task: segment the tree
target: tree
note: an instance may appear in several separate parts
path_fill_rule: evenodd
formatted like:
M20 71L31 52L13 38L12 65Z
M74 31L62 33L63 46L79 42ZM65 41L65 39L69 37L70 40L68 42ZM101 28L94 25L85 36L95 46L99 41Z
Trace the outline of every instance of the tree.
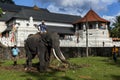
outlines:
M1 3L6 3L11 4L15 4L13 0L0 0Z
M2 16L3 12L1 8L0 9L0 18Z
M110 34L111 32L111 37L115 37L120 38L120 16L116 16L116 19L114 23L113 24L114 27L111 29Z
M15 4L13 0L0 0L0 3L6 3L11 4ZM2 16L3 12L1 8L0 9L0 18Z

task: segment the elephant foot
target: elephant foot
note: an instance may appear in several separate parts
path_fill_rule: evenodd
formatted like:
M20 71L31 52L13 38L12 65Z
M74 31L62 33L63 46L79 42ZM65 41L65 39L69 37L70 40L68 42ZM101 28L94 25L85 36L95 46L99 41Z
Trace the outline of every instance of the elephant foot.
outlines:
M52 72L52 70L48 69L44 70L39 70L40 73Z
M45 67L40 67L39 70L39 72L47 72L47 68Z
M41 73L43 73L48 72L44 69L39 69L40 74Z
M30 71L30 68L27 67L23 69L26 71Z
M43 70L39 70L40 73L45 73L47 71Z
M25 67L24 70L27 71L32 71L32 68L28 67Z
M27 68L23 69L26 71L29 69Z

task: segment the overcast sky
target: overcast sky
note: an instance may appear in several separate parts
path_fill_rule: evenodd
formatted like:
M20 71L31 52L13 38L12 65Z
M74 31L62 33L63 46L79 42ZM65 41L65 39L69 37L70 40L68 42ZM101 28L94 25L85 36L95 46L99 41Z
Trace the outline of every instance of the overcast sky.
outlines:
M115 17L116 16L120 15L120 2L117 1L119 0L13 0L17 5L32 6L34 6L36 4L38 7L43 8L47 8L49 11L57 13L69 14L73 15L77 15L84 16L88 10L92 9L99 15L104 18L108 20L113 21Z

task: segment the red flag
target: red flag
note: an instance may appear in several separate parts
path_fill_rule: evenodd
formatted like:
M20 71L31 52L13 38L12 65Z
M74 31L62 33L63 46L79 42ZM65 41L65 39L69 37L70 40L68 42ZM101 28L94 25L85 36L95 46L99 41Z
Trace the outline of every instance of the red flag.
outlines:
M11 42L14 42L15 41L14 32L12 32Z

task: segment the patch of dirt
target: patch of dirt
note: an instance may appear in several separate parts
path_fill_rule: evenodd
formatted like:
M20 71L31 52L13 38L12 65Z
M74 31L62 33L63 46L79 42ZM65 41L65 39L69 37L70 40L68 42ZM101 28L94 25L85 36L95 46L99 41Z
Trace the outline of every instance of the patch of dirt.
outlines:
M11 71L11 70L24 71L24 66L22 65L18 65L14 66L12 65L10 66L0 66L0 69L3 69Z
M54 65L50 65L47 70L47 72L57 71L61 71L64 72L69 69L70 69L74 70L79 68L90 67L90 65L88 64L82 64L80 65L76 64L64 65L66 64L62 64L58 66ZM20 65L12 66L14 65L8 66L4 66L0 65L0 69L3 69L11 71L13 70L18 71L27 72L31 71L29 72L39 72L37 68L37 66L36 66L32 65L34 66L29 69L31 70L25 70L25 66L24 65Z
M68 69L63 66L58 66L58 67L54 65L50 65L48 69L48 70L53 71L62 71L63 72L67 70Z
M90 65L88 64L70 64L69 69L74 69L72 70L80 68L90 67Z

